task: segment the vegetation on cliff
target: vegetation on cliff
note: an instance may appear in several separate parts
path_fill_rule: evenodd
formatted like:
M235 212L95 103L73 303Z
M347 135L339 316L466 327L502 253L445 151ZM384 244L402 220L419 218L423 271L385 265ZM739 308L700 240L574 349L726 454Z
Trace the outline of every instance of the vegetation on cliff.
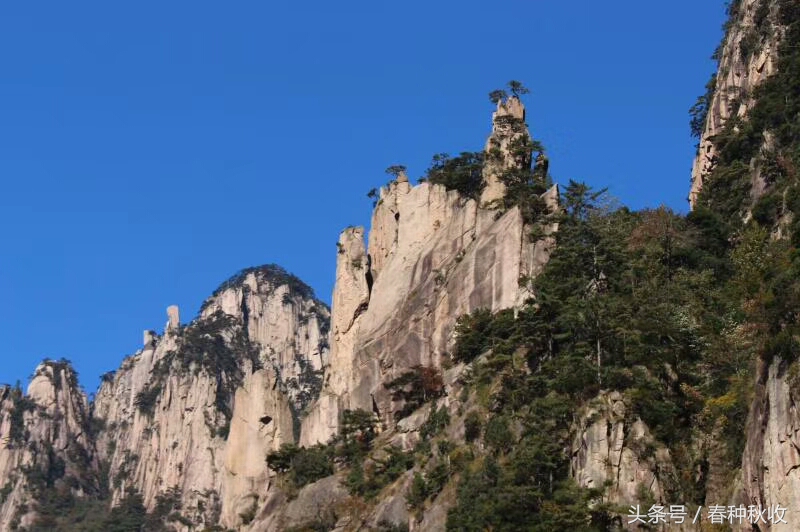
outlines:
M742 94L739 98L751 98L754 104L745 117L731 117L713 141L717 149L715 164L706 179L698 201L697 210L707 210L729 223L729 232L741 230L746 211L752 211L752 216L761 226L772 227L781 223L792 236L794 245L800 244L800 219L789 214L800 211L800 193L797 182L800 165L800 97L797 89L800 85L800 29L797 22L800 17L800 8L795 0L777 0L778 11L775 18L769 17L768 0L759 0L754 27L750 28L741 45L741 54L751 56L768 34L776 32L776 25L784 28L778 51L776 72L755 88L751 94ZM763 182L766 189L753 204L751 192L755 172ZM739 4L735 2L730 5L732 20ZM701 114L696 119L705 118L705 114Z
M252 274L261 280L269 283L272 287L287 286L291 295L299 297L303 299L313 300L322 306L327 307L324 303L318 300L312 288L296 276L277 264L266 264L264 265L251 267L243 269L238 272L219 285L201 307L201 312L208 306L213 299L227 290L233 288L242 286L247 277Z

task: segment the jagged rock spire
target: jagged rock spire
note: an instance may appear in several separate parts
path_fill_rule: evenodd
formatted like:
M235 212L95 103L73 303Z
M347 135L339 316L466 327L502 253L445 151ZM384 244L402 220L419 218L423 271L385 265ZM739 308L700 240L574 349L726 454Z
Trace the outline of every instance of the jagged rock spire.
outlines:
M176 305L172 305L167 308L168 322L166 326L166 330L175 330L179 329L180 325L180 320L179 307Z
M485 185L480 200L481 206L490 206L494 202L503 198L505 191L505 187L500 178L504 171L515 167L530 166L530 157L523 161L512 153L512 146L515 141L524 137L530 140L530 135L525 120L525 107L517 96L512 96L497 102L497 108L492 117L492 131L485 146L486 161L483 172L483 177Z

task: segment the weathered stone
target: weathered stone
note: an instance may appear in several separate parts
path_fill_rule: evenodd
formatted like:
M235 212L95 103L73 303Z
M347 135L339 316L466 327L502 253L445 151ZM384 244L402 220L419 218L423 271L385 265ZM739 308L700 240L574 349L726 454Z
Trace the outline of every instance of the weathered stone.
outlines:
M423 183L413 187L403 184L392 184L383 190L373 216L368 255L364 252L361 228L345 230L340 240L332 314L333 329L331 361L326 373L322 395L303 422L301 444L325 443L336 433L339 414L343 409L362 409L375 412L388 423L392 423L395 406L384 384L418 365L438 367L452 345L455 321L461 315L484 307L494 311L522 304L530 295L520 283L520 278L531 278L539 273L546 262L554 242L551 235L533 243L516 206L497 218L497 211L478 208L478 204L440 186ZM370 283L365 280L366 271L353 267L366 254L370 264ZM552 200L558 189L547 192Z
M372 218L367 251L363 244L364 228L347 228L338 241L337 269L332 312L332 351L321 394L302 424L300 443L306 445L328 441L337 433L340 414L344 409L361 409L374 412L390 426L397 408L384 384L416 366L440 366L452 345L456 318L479 308L499 309L521 307L531 298L530 281L542 271L556 242L552 235L558 228L556 223L545 224L543 235L533 241L517 207L502 212L495 201L506 193L498 176L511 167L529 167L531 161L512 154L512 142L528 136L524 106L516 96L500 102L493 116L493 131L487 143L487 159L483 174L485 189L480 202L462 197L458 192L425 182L413 187L403 178L382 187ZM558 211L558 186L554 186L542 196L551 213Z
M21 400L9 386L0 386L0 488L10 487L11 491L0 502L0 530L10 530L15 517L19 517L19 525L24 526L30 525L35 517L38 500L30 490L25 469L48 471L50 456L64 462L64 475L83 480L78 486L96 488L92 484L87 485L83 479L91 478L91 471L85 471L97 466L93 443L87 430L89 423L89 409L86 397L77 385L77 377L70 365L63 362L45 361L37 367L28 388L26 398L30 403L29 408L23 408ZM15 421L11 414L16 409L22 409L24 414ZM76 496L83 496L83 491L78 487L75 491ZM21 425L11 426L21 421Z
M63 437L86 446L93 473L99 473L100 460L109 465L109 486L113 505L133 490L142 494L146 508L153 510L161 493L178 490L181 516L198 529L217 527L254 530L276 530L321 524L341 531L391 524L426 530L442 529L455 498L454 484L445 488L415 525L404 498L413 474L409 472L384 489L384 497L374 504L350 497L336 475L306 486L292 499L278 487L285 481L267 468L266 455L289 442L305 445L329 441L338 431L341 414L346 408L372 411L381 422L380 441L369 461L385 459L386 446L395 445L407 451L415 446L432 407L429 403L396 424L395 413L401 407L384 384L421 365L441 369L445 388L458 393L463 364L444 370L442 362L449 359L456 318L479 308L498 310L522 306L532 296L528 282L542 270L553 247L556 224L545 225L536 239L517 208L506 209L496 202L486 206L429 182L412 187L404 172L382 189L373 215L367 250L364 228L350 227L339 236L333 314L282 270L266 267L247 270L223 284L204 304L196 320L181 326L178 307L170 306L163 336L145 330L142 349L124 360L118 372L105 376L94 401L94 416L105 426L93 440L87 434L86 399L78 392L64 397L51 370L43 367L31 383L29 394L42 411L56 420L64 407L72 409L64 427L49 425L34 412L25 416L26 428L44 442L64 443ZM497 107L490 144L498 143L501 156L490 161L484 178L490 186L506 168L528 163L511 157L510 143L526 134L524 106L512 97ZM446 395L436 400L436 407L459 412L444 435L456 442L463 440L463 411L476 406ZM0 447L0 483L34 458L10 447ZM23 484L0 507L0 530L27 499ZM0 435L9 433L8 388L0 390ZM542 196L553 213L558 209L558 188L554 187ZM182 532L191 528L176 521L172 525ZM21 524L31 523L32 511Z
M413 479L414 475L413 471L408 471L394 483L389 492L385 494L377 504L369 521L371 527L377 527L383 525L395 526L399 527L408 526L410 518L406 496Z
M240 524L240 516L254 501L258 502L263 491L269 480L269 471L265 466L268 453L279 448L280 444L294 441L290 407L284 396L274 393L274 377L271 372L261 370L253 373L252 377L236 391L233 414L228 439L224 449L224 473L221 491L223 496L222 521L230 526Z
M796 530L797 523L793 519L800 515L800 429L800 414L796 406L798 396L797 389L790 384L790 380L800 374L800 365L796 362L790 367L780 357L768 364L761 360L757 369L755 394L746 428L747 439L743 455L741 477L732 504L759 505L763 508L773 508L777 505L787 508L788 524L779 523L761 528L766 531L783 531Z
M180 320L179 307L175 305L172 305L167 308L168 322L166 328L168 330L177 330L180 326Z
M740 50L742 41L751 37L757 12L762 0L741 0L738 9L738 18L731 20L730 30L723 44L716 81L716 87L712 95L704 128L692 169L691 186L688 199L692 209L696 204L698 195L702 189L704 181L712 169L716 155L716 146L713 138L722 131L728 119L735 116L744 117L754 104L753 89L776 71L778 47L782 32L778 31L769 32L761 43L758 52L744 58ZM769 2L771 12L776 13L777 0L763 0Z
M485 184L480 199L480 206L485 207L496 207L498 202L505 196L505 187L500 178L504 171L513 168L529 168L531 163L530 156L525 157L521 160L512 153L512 147L513 143L523 138L531 139L525 121L525 108L519 98L513 96L505 100L500 100L492 117L492 132L487 141L485 149L486 159L483 174Z
M571 449L570 474L581 488L602 488L609 482L603 501L625 507L641 503L641 493L647 493L655 500L669 505L670 501L664 501L664 493L657 474L658 468L668 471L671 467L669 452L654 440L645 424L638 418L631 422L626 420L627 407L620 392L603 393L597 398L581 413ZM644 455L650 449L652 454Z
M198 319L180 330L175 329L126 360L111 380L102 384L96 395L95 415L104 420L107 428L98 438L98 452L110 464L113 501L117 501L130 486L142 493L146 507L152 508L158 495L175 486L181 490L182 515L197 523L239 527L244 514L255 504L260 508L270 495L266 455L284 443L295 442L296 413L321 387L320 369L327 363L329 314L324 304L292 290L287 283L273 281L268 270L254 270L208 299ZM222 375L177 363L174 357L181 358L187 333L197 327L206 328L219 316L227 316L232 325L214 333L227 345L239 329L256 351L261 369L255 368L245 357L238 361L241 379L235 382L230 374ZM152 414L136 406L141 393L154 390Z
M295 498L286 504L272 506L263 510L250 529L253 532L278 532L292 528L308 527L325 523L335 522L339 505L349 497L349 493L336 476L329 476L302 488Z

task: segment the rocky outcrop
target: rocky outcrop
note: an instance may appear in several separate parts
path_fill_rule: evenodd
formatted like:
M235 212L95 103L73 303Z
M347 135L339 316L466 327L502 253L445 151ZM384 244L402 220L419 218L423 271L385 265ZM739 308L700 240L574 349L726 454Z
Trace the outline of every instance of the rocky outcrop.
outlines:
M180 332L168 329L153 347L148 348L127 359L113 377L102 384L97 394L94 414L104 421L105 427L98 440L99 456L109 465L112 503L116 503L127 494L138 492L143 495L146 507L153 508L158 495L172 489L180 491L183 515L196 524L214 524L221 508L220 487L222 483L223 457L225 441L220 431L226 422L217 401L218 388L222 400L227 401L225 386L230 382L228 375L219 380L208 372L187 370L172 359L182 354Z
M789 364L778 358L770 363L760 360L758 369L755 396L746 427L747 438L743 456L741 475L735 496L735 504L759 506L763 508L773 508L777 505L787 509L788 523L760 524L761 530L780 531L796 530L797 524L795 520L800 513L800 415L796 406L800 381L800 364L796 362Z
M317 299L310 287L278 266L269 265L245 270L226 282L204 303L199 320L204 320L220 312L243 324L245 334L257 349L260 361L273 368L285 393L289 396L293 408L299 415L318 393L321 386L322 368L328 363L329 349L330 312L326 304Z
M88 403L85 395L78 386L76 373L67 362L47 360L38 366L24 396L19 388L0 387L0 531L29 525L35 516L40 501L36 495L45 482L61 487L66 485L78 496L94 493L98 489L97 464L94 454Z
M381 189L379 200L373 214L368 249L364 251L363 228L349 228L340 236L333 304L332 352L321 396L303 422L300 443L305 445L327 441L336 434L340 412L344 409L362 409L374 412L390 423L396 407L384 384L417 366L439 366L451 347L456 319L481 307L494 311L519 305L531 295L526 288L527 280L536 276L546 263L554 243L550 234L558 228L554 223L545 227L545 236L534 240L517 207L504 211L480 207L479 203L443 186L423 183L413 187L407 182L396 181ZM512 98L498 106L492 139L498 138L498 117L524 118L524 108L517 98ZM543 196L552 210L557 209L558 188L554 187ZM512 161L498 163L503 168L517 163ZM503 138L505 148L515 133Z
M733 5L727 33L719 54L719 66L713 91L710 95L707 114L696 157L693 165L689 198L690 207L694 208L705 179L713 168L716 150L714 137L722 131L729 118L737 116L744 117L753 104L753 89L776 70L778 46L782 32L774 21L777 11L778 0L737 0ZM756 192L764 185L753 182ZM765 26L772 29L765 32Z
M224 472L221 491L222 499L222 523L237 523L239 518L266 496L269 488L269 471L265 466L268 452L279 448L280 444L294 441L293 427L290 409L284 396L274 393L274 381L268 371L261 370L254 373L236 392L231 424L228 439L224 449Z
M109 464L112 500L117 501L132 490L142 494L146 508L153 508L159 495L171 490L180 494L181 515L198 526L239 527L252 508L261 504L269 494L269 471L266 466L266 454L295 439L302 410L321 385L320 369L327 360L329 316L326 306L315 299L308 287L278 267L269 266L247 270L223 284L205 304L198 318L184 327L174 323L173 312L163 337L147 336L144 348L124 361L122 367L112 376L106 377L95 398L95 414L107 427L98 438L98 455Z
M167 308L168 321L165 327L166 330L170 331L179 329L180 325L180 318L179 307L175 305L172 305ZM147 344L146 340L144 344Z
M343 231L337 244L336 288L333 294L332 303L335 310L331 317L331 345L330 363L327 367L346 368L350 365L358 323L361 316L368 308L372 286L374 270L365 248L363 227L350 227ZM328 369L325 374L324 386L320 395L304 419L300 437L301 446L320 442L326 443L338 430L340 400L346 393L352 377L352 372L342 371L332 371Z
M350 497L346 488L337 476L329 476L302 488L293 500L288 500L282 492L276 491L265 504L250 529L253 532L280 532L287 529L332 530L345 530L344 525L352 515L347 515L342 507ZM338 522L344 512L343 521L339 527Z
M506 188L501 179L503 172L513 168L529 168L531 163L530 153L521 158L515 155L513 147L515 143L524 140L530 141L530 136L525 121L526 115L524 106L517 96L512 97L498 101L497 108L492 117L492 132L487 140L485 151L485 165L483 171L483 177L485 184L480 199L480 206L491 206L502 200L505 195Z
M629 419L628 408L622 395L618 392L602 393L581 413L571 450L570 473L580 487L604 489L604 502L625 507L636 504L643 504L643 495L662 504L671 504L665 500L662 473L672 470L669 452L652 437L646 425L639 419Z

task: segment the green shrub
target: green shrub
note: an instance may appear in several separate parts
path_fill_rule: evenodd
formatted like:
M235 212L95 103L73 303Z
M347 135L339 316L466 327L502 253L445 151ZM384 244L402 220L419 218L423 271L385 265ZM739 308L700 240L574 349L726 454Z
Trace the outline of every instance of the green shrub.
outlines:
M501 416L495 416L490 418L486 426L484 436L484 441L486 445L500 452L505 452L510 449L514 442L514 437L512 431L510 430L508 420Z
M272 452L267 455L267 464L270 469L279 473L289 473L288 477L294 488L299 489L306 485L333 474L333 460L334 450L329 446L317 445L307 448L297 446L293 444L285 444L277 451Z
M415 471L413 479L406 498L409 505L413 508L421 508L428 496L428 485L423 475Z
M423 366L416 366L384 385L391 392L393 401L402 401L404 406L393 414L397 420L404 418L428 401L441 397L444 393L444 385L441 372L438 368Z
M9 442L13 444L19 444L27 440L29 433L25 426L25 412L33 412L36 408L36 404L24 394L18 382L8 393L12 403L10 414Z
M456 190L463 196L474 199L479 199L483 185L483 178L482 174L484 163L484 152L462 152L458 157L451 157L447 154L438 154L434 156L432 162L423 179L428 182L445 186L448 190Z
M450 423L450 417L449 412L445 406L441 408L433 407L427 419L420 428L420 436L423 440L427 440L432 437L442 432Z
M134 405L142 415L150 417L154 414L155 409L155 405L162 391L158 384L154 385L150 384L136 394L134 401Z
M482 430L482 419L478 412L474 411L470 411L466 416L464 422L464 432L466 441L470 442L479 438Z
M491 339L490 328L492 321L492 314L488 309L482 308L474 311L472 314L460 316L456 323L455 330L456 340L453 352L453 356L456 361L463 362L470 362L485 351L489 347Z
M296 487L301 487L333 474L333 456L332 449L326 446L318 445L308 448L301 448L292 461L292 479Z
M392 446L386 449L387 456L384 460L379 460L373 456L368 468L365 468L362 461L354 462L347 478L347 484L351 493L362 496L367 499L371 499L378 495L382 489L393 482L414 465L413 455L405 453L400 449Z

